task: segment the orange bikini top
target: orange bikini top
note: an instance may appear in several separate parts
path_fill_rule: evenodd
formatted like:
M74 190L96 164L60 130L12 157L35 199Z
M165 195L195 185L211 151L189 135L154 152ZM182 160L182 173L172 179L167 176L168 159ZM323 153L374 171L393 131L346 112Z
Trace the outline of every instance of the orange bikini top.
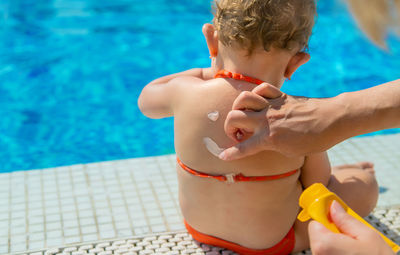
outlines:
M262 176L246 176L241 173L237 174L232 173L223 175L212 175L194 170L182 163L177 156L177 162L184 170L193 175L204 178L212 178L222 182L233 183L237 182L258 181L266 181L275 180L283 178L288 177L297 173L300 169L293 170L286 173L274 175ZM265 82L264 81L237 73L233 73L225 70L220 70L215 74L214 78L230 78L244 81L252 83L259 85Z
M215 74L214 78L230 78L238 80L247 81L245 82L253 83L259 85L263 83L264 83L264 81L254 78L237 73L233 73L229 71L224 70L220 70Z

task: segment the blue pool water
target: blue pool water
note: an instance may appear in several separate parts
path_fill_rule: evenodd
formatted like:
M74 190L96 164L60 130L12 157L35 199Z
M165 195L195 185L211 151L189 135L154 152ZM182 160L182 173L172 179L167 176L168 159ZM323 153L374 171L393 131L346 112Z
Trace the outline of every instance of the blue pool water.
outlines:
M173 119L151 120L141 115L136 105L137 98L143 86L153 78L194 67L206 67L209 63L208 53L201 32L202 24L211 20L210 1L195 0L1 0L0 6L0 172L12 171L135 157L173 153ZM282 90L291 94L320 97L333 96L341 92L357 90L400 78L400 41L390 38L391 53L387 53L375 48L356 27L344 6L335 0L319 1L319 18L310 46L311 61L294 75L294 79L286 84Z

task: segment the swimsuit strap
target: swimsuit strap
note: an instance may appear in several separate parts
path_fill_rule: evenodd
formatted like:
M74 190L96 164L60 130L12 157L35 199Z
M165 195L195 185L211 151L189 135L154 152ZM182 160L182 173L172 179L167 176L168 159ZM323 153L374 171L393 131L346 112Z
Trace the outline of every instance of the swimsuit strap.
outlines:
M299 169L296 169L282 174L263 176L246 176L241 173L237 174L231 173L232 174L220 175L211 175L201 172L195 170L190 168L180 161L180 160L177 156L177 163L186 171L193 175L204 178L210 178L217 179L218 181L230 183L240 182L257 181L268 181L275 180L287 177L293 175L299 171Z
M224 70L220 70L215 74L214 78L230 78L238 80L247 81L245 82L253 83L259 85L263 83L264 83L264 81L254 78L237 73L233 73L229 71Z

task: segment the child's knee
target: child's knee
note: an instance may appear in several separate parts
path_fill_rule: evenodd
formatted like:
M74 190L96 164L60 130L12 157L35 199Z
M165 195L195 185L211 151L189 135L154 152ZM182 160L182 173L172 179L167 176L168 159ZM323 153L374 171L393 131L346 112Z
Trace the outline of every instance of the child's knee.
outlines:
M328 188L335 193L341 198L356 212L363 217L367 216L374 208L376 205L379 191L377 182L374 173L369 171L362 170L360 169L348 168L345 170L337 171L332 175L329 183Z
M379 193L379 189L377 181L374 172L367 171L362 169L355 177L359 183L356 187L357 190L354 192L359 196L358 209L357 207L358 213L361 217L365 217L369 215L376 206L378 199Z
M373 174L369 174L368 178L367 176L366 179L366 195L365 202L367 206L365 211L363 217L367 216L376 206L378 200L379 194L379 188L374 172Z

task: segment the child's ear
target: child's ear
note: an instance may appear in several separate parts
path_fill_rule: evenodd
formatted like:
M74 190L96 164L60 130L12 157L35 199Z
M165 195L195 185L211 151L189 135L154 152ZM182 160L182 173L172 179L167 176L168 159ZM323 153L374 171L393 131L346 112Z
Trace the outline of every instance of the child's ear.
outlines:
M299 52L291 58L286 68L284 76L290 80L294 72L301 66L306 63L310 60L310 56L308 53L300 52Z
M218 37L217 32L215 28L212 24L204 24L202 30L203 34L204 34L209 51L211 57L216 57L218 53Z

